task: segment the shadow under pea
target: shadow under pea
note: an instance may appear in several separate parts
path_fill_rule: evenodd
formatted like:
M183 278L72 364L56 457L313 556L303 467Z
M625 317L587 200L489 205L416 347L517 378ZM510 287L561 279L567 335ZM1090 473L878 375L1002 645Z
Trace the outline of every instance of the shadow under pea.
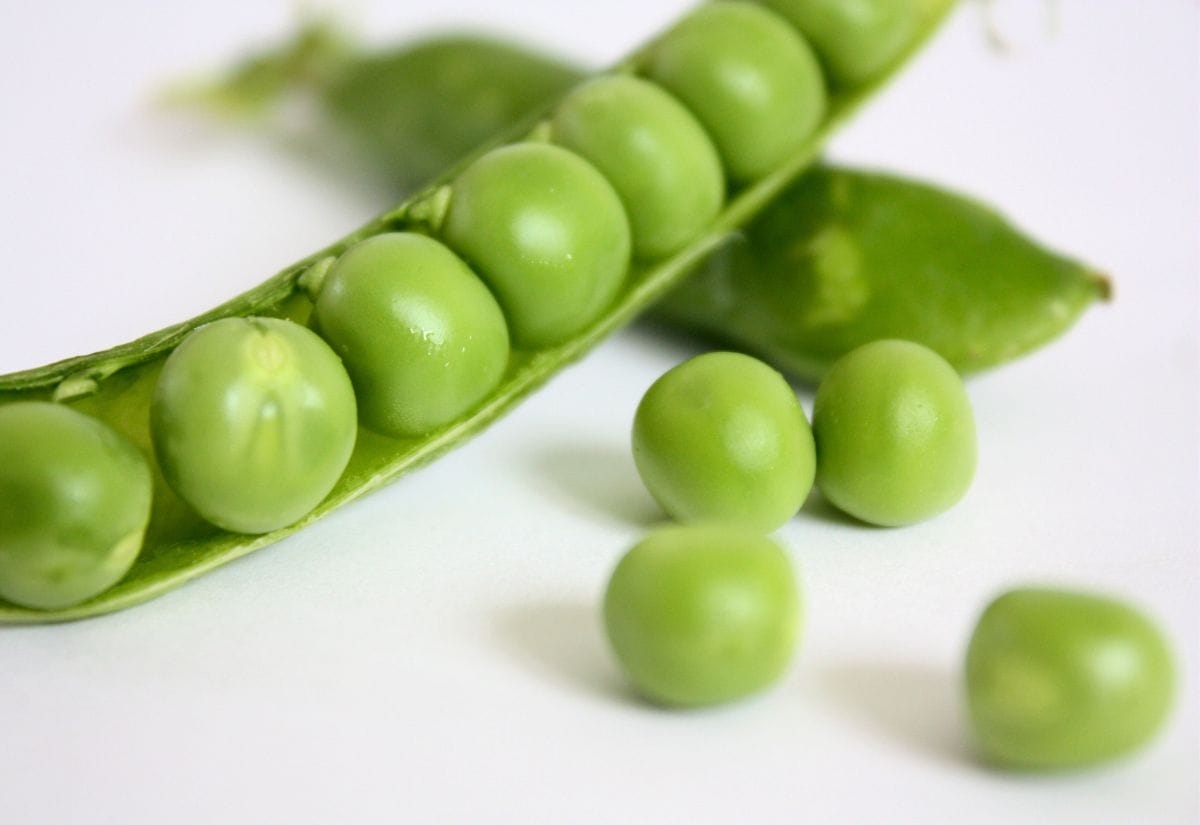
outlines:
M826 668L816 675L822 693L836 707L881 733L889 739L923 756L969 768L974 767L976 761L969 747L960 712L959 678L957 674L924 664L890 662L856 661L837 664Z

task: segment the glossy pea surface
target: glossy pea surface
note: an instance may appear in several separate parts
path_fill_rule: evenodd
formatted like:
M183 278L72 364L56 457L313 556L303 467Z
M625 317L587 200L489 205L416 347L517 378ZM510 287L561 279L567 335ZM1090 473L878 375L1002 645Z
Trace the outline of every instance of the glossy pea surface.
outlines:
M716 148L695 117L669 94L650 82L626 74L598 78L577 88L563 101L552 118L553 140L586 158L609 179L625 206L631 224L634 253L640 258L653 259L673 253L700 235L716 216L724 200L724 175Z
M336 353L313 332L291 321L271 318L228 318L199 327L180 344L164 363L151 404L151 428L156 454L165 477L176 493L201 516L224 529L244 533L263 533L294 523L314 508L330 492L348 462L357 436L356 402L350 380Z
M416 436L445 425L476 406L500 382L508 362L509 344L505 318L491 293L458 257L438 241L412 233L388 233L362 241L343 254L327 273L315 303L316 324L322 336L342 358L355 388L361 422L368 428L393 436Z
M1145 743L1162 727L1172 704L1174 673L1170 652L1158 628L1136 608L1111 598L1080 592L1026 587L1004 593L986 608L971 637L966 658L966 685L969 714L978 747L984 759L999 766L1021 770L1064 769L1089 765L1124 755Z
M826 106L824 79L815 55L799 33L776 13L748 2L723 0L702 4L653 46L645 66L645 74L680 99L697 117L713 137L730 177L739 182L752 181L770 172L800 148L821 122Z
M793 569L787 555L775 542L757 533L723 524L660 527L632 548L618 564L608 584L603 607L605 628L613 653L635 688L647 698L669 706L697 706L734 700L762 690L779 679L793 656L800 632L801 601Z
M882 526L901 526L933 517L952 506L966 493L974 474L976 459L976 436L972 409L960 376L940 356L924 346L907 341L885 340L863 345L838 360L821 383L814 402L813 427L818 460L817 483L824 496L839 509L863 521Z
M0 598L35 609L57 609L77 604L109 588L123 577L140 552L151 509L152 477L146 459L134 445L100 421L62 405L42 402L19 402L0 407Z
M814 47L826 68L839 85L853 87L879 74L896 60L916 35L920 21L920 6L917 0L761 0L765 5L773 9L795 26Z
M620 200L610 183L591 164L564 148L544 143L523 143L497 148L475 161L453 182L451 199L440 230L445 241L470 264L491 288L505 313L515 345L536 348L558 343L589 325L612 302L626 275L631 255L630 225Z
M719 520L766 532L780 527L800 509L812 486L816 466L813 436L795 393L780 374L757 359L739 353L717 352L695 357L666 372L650 387L637 408L631 437L636 467L648 490L671 517L684 522Z

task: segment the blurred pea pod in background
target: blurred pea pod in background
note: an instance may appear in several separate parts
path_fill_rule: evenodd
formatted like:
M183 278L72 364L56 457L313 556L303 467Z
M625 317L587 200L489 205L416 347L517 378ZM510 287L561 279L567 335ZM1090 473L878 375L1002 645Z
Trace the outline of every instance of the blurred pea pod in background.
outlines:
M1110 282L1085 264L1042 247L984 204L934 186L891 175L825 166L805 174L742 232L734 236L653 312L658 322L762 356L795 378L816 381L841 354L880 337L917 341L937 351L962 373L994 367L1034 350L1067 331L1093 302L1110 298ZM356 174L387 181L389 197L411 191L477 145L538 114L585 75L583 68L483 34L447 34L375 49L364 47L337 25L319 21L307 23L290 42L245 59L216 79L176 89L171 99L261 126L289 141L296 137L297 124L276 114L297 95L315 106L318 139L342 146Z

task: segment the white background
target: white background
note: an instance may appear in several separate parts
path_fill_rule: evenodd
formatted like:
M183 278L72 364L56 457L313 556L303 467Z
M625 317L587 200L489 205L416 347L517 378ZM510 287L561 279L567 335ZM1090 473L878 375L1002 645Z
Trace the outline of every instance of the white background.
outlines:
M809 617L802 651L791 674L771 693L726 709L677 714L652 709L631 698L606 653L596 618L598 598L615 558L659 516L637 479L627 451L628 424L642 390L688 351L637 329L618 335L472 443L314 527L154 602L111 617L68 625L0 630L0 817L11 823L257 822L774 823L938 822L1181 823L1200 817L1197 716L1198 272L1197 5L1183 0L1062 2L1053 36L1041 1L999 0L1000 21L1017 48L1005 56L988 49L979 6L968 4L912 69L835 141L834 156L948 182L995 203L1046 242L1085 257L1114 276L1118 300L1092 310L1061 343L970 383L982 453L973 491L948 515L906 530L872 530L807 510L779 532L803 569ZM147 105L163 78L218 63L242 46L287 32L294 15L284 2L4 1L0 6L0 295L0 373L111 345L207 309L353 227L381 206L380 192L354 187L258 140L168 116ZM991 772L973 761L959 711L959 669L964 643L979 609L1003 586L1033 580L1109 589L1146 606L1166 627L1181 663L1180 702L1165 734L1135 759L1088 774L1032 778ZM678 1L363 3L349 11L379 40L454 20L490 24L602 65L639 42L683 7Z

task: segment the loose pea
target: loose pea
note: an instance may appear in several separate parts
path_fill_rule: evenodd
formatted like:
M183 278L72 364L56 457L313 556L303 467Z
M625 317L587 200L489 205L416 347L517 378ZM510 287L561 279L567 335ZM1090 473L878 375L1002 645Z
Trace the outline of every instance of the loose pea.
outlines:
M810 42L835 80L841 85L852 87L871 79L894 62L916 34L921 18L920 4L914 0L761 0L793 24Z
M632 548L618 564L610 579L604 601L604 623L615 656L635 688L650 699L666 705L691 706L724 702L758 692L779 679L791 659L800 633L801 601L791 564L779 545L766 537L725 524L661 527Z
M585 160L563 148L543 143L524 143L497 148L475 161L453 182L451 199L440 230L447 243L467 260L492 289L505 312L514 343L523 347L540 347L560 342L595 320L617 294L628 268L631 246L629 223L619 198L607 180Z
M799 33L776 13L751 3L726 0L701 5L652 47L644 72L681 100L711 133L729 174L737 182L747 182L765 175L798 150L815 130L823 117L826 104L824 81L817 59Z
M973 633L966 656L966 693L971 722L981 755L998 766L1026 770L1077 768L1124 755L1148 741L1161 727L1169 713L1173 692L1174 672L1169 649L1157 627L1134 607L1110 598L1070 591L1029 588L1012 590L1000 596L986 608Z
M123 577L139 554L151 511L152 479L146 459L134 445L98 420L61 405L42 402L19 402L0 407L0 597L25 607L55 609L75 605L109 588Z
M364 240L343 254L327 274L315 301L315 317L319 331L343 360L356 390L360 418L366 427L393 436L419 435L440 427L475 407L500 382L508 362L509 344L504 316L490 292L456 255L437 241L413 233L390 233Z
M884 526L901 526L930 518L953 506L967 491L975 470L976 440L973 413L960 377L938 354L918 344L894 339L864 344L837 361L819 386L814 405L813 428L817 453L817 483L824 496L838 508L863 521Z
M764 531L775 530L798 512L811 488L816 470L813 436L795 393L779 373L751 356L726 351L700 355L668 371L653 384L642 399L635 416L632 438L636 466L649 491L669 515L680 521L721 520Z
M357 434L355 398L349 377L335 353L315 333L290 321L268 318L226 318L195 329L165 361L151 405L151 429L157 457L168 483L181 498L206 519L227 530L245 533L263 533L291 524L310 512L332 489L349 460Z
M648 81L623 75L599 78L576 89L564 100L553 118L553 139L591 162L608 178L621 198L631 222L634 251L638 257L653 259L673 253L697 237L715 218L724 200L724 176L715 146L691 113L668 94Z

